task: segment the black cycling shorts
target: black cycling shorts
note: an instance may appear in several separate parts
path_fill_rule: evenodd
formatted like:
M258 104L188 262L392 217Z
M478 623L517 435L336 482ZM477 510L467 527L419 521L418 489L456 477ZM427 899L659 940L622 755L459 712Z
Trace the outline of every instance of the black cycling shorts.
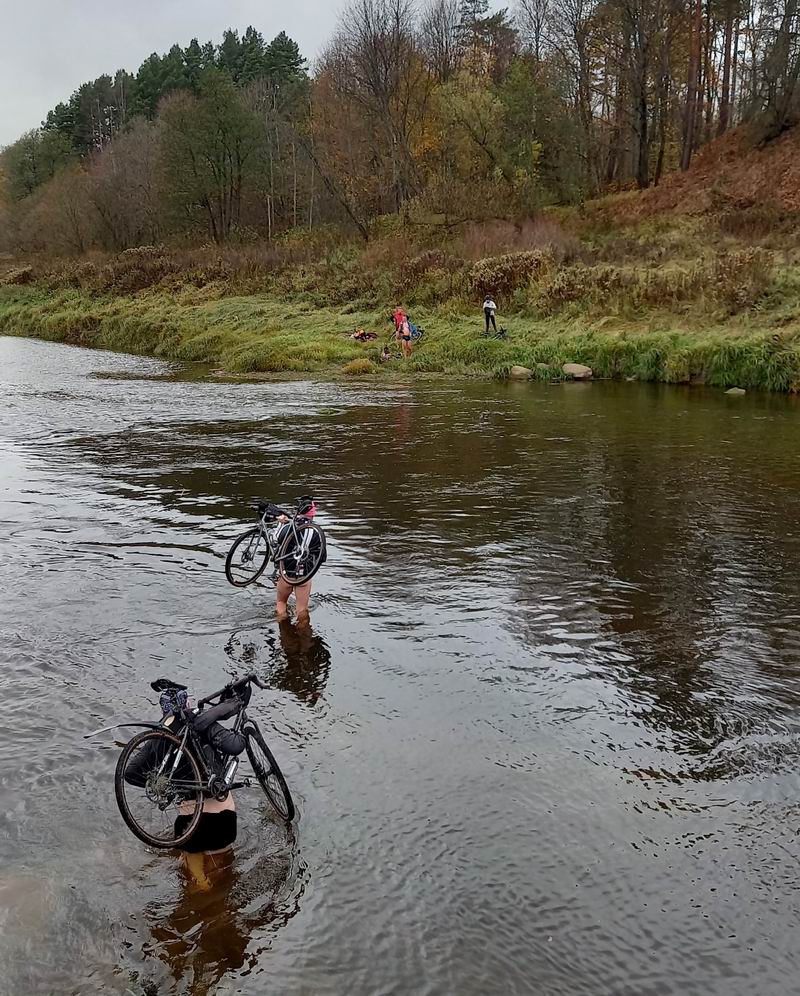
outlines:
M179 849L191 853L220 850L229 846L235 842L237 834L237 814L235 810L224 810L217 813L202 813L197 827L189 838ZM190 815L178 815L175 821L175 830L176 836L184 833L192 818Z

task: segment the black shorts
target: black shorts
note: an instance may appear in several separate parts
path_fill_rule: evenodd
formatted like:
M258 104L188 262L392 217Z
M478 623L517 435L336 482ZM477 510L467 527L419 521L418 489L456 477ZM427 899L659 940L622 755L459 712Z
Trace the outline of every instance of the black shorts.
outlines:
M237 834L237 813L233 810L224 810L217 813L203 813L195 830L186 842L178 849L191 853L220 850L229 846L235 842ZM191 821L191 815L180 815L176 818L174 827L176 835L183 833Z

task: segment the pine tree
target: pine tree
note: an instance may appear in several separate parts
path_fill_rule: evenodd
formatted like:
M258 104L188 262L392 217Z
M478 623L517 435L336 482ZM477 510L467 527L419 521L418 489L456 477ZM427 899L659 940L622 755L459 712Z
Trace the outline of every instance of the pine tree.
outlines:
M74 148L75 142L75 109L71 101L58 103L55 108L48 112L42 127L45 131L54 131L60 133Z
M265 51L265 65L266 73L276 80L283 81L298 77L304 74L305 61L301 55L297 43L290 38L282 31L270 42Z
M471 27L487 17L489 8L488 0L460 0L459 7L460 18L461 24Z
M474 71L480 71L483 67L483 56L485 48L484 39L484 26L488 16L489 5L487 0L461 0L459 7L459 18L458 35L462 56L468 68Z
M197 38L193 38L183 53L183 60L185 68L186 81L190 89L196 93L199 87L200 80L205 68L203 50L200 45Z
M136 75L136 112L151 118L155 115L156 108L162 94L162 84L164 73L161 56L153 52L141 65Z
M224 32L222 43L219 47L217 64L220 69L228 73L234 82L238 82L241 77L243 51L237 30L229 29Z
M167 55L163 58L161 66L162 70L161 90L159 99L170 92L188 85L188 80L183 50L176 44L171 47Z
M246 30L241 42L240 81L244 83L250 82L259 78L265 74L265 44L263 36L250 25Z

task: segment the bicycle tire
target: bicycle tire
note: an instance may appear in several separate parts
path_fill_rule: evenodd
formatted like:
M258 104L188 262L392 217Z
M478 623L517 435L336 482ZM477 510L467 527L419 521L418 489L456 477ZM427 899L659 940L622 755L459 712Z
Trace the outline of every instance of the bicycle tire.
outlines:
M296 542L294 529L288 530L275 558L280 577L288 584L292 586L301 586L309 582L316 574L326 559L326 540L324 532L320 527L311 522L304 522L297 529L298 533L311 529L319 538L318 550L302 560L306 569L293 573L286 563L286 559ZM288 558L294 560L297 558Z
M244 541L263 535L260 528L256 527L246 531L238 536L231 547L227 555L225 565L225 572L228 582L236 587L245 587L254 582L262 575L268 564L270 555L270 549L268 543L263 556L263 561L252 576L244 580L238 580L232 575L233 562L237 550Z
M273 807L285 822L290 823L295 816L295 807L286 781L274 757L263 738L259 728L252 722L244 730L246 738L246 751L252 768L260 785ZM267 761L268 769L254 751L252 743L255 743L258 749ZM270 782L270 777L274 778L276 785Z
M173 834L168 837L154 835L143 829L131 811L126 795L127 784L124 779L125 771L132 754L148 740L156 741L160 740L168 742L171 748L182 746L182 740L166 730L150 729L136 735L127 743L118 760L115 772L115 795L119 810L126 825L137 838L150 846L163 849L174 848L186 842L196 829L203 811L203 794L201 788L197 789L192 817L184 833L177 835ZM184 755L192 767L192 772L198 786L202 784L202 777L198 763L190 751L184 747Z

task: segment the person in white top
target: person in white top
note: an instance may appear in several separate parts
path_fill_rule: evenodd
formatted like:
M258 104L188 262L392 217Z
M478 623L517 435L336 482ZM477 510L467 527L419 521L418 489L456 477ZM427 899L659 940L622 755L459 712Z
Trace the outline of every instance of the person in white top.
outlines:
M490 321L495 333L497 333L497 327L495 317L497 306L490 294L484 298L483 306L485 321L485 333L488 334Z

